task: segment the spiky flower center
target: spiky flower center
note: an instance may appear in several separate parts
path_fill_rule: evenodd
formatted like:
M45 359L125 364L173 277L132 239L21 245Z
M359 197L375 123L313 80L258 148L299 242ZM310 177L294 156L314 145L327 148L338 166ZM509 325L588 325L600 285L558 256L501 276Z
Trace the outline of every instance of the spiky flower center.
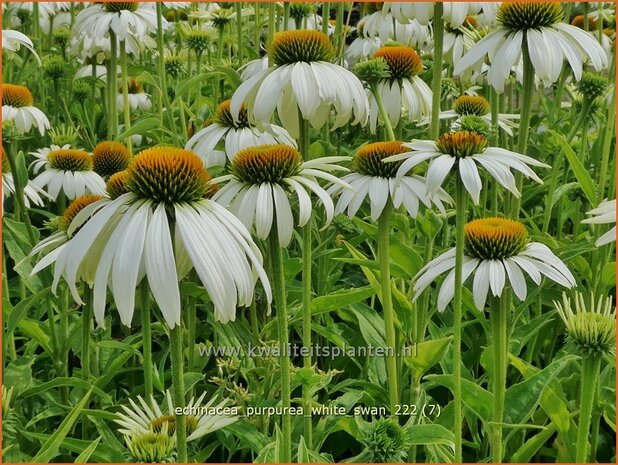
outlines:
M578 83L578 90L585 98L592 99L603 95L608 87L609 83L608 79L604 75L588 71L583 73L582 77Z
M455 132L445 133L436 140L436 145L439 151L457 158L461 158L482 153L487 146L487 140L484 136L474 132L466 131L457 131Z
M462 28L470 30L474 30L478 27L478 23L476 19L472 16L466 16L463 23L460 27L456 28L451 27L448 23L445 28L450 32L456 34L463 34Z
M61 171L89 171L93 169L93 161L92 156L83 150L73 149L60 149L51 151L47 156L48 162L50 167Z
M126 146L120 143L111 141L105 141L98 144L93 150L93 159L94 171L103 177L107 177L126 169L131 159L131 155Z
M139 463L160 463L169 462L175 449L175 440L167 434L147 432L130 435L126 437L127 448L134 462Z
M386 142L378 142L365 145L358 150L353 160L353 170L363 175L387 178L394 178L403 161L395 162L384 162L383 159L398 154L407 152L410 150L404 146L401 141L390 141Z
M584 29L585 18L584 15L577 15L572 19L571 24L572 25L577 27L581 29ZM598 24L596 19L590 16L588 18L588 26L590 30L596 29Z
M97 201L102 199L103 197L99 195L84 195L73 200L65 210L61 219L60 224L61 228L66 229L69 227L75 216L87 206Z
M115 173L110 176L106 184L106 190L109 197L113 200L130 191L127 187L128 174L126 170Z
M584 312L573 315L568 329L567 338L567 343L571 345L579 355L586 356L595 356L610 355L615 352L616 338L616 320L614 317L591 312Z
M173 437L175 433L175 425L176 427L175 418L173 415L166 415L150 420L149 425L151 430L156 433L160 433L166 430L169 436ZM194 432L197 428L198 424L198 419L194 416L188 415L184 417L187 429L187 436Z
M193 50L198 53L201 53L209 48L212 43L212 35L210 31L201 29L190 29L187 33L186 38L186 42L189 49Z
M469 96L465 95L457 98L453 104L453 110L460 115L469 115L484 116L490 112L490 104L484 97L478 96Z
M516 255L525 249L529 242L529 236L523 224L512 220L501 218L487 218L473 221L465 225L464 230L464 248L466 255L482 260L498 260L508 258Z
M388 66L391 79L409 79L423 72L423 64L421 59L415 50L407 46L387 46L380 49L374 53L373 58L383 58Z
M2 106L7 105L19 108L19 107L32 106L34 102L31 92L26 87L12 84L2 84L1 88L2 92Z
M289 13L291 18L296 19L294 20L299 21L310 16L314 12L313 7L314 8L312 4L308 2L294 2L290 4L290 9Z
M135 79L130 79L128 83L128 93L131 94L139 94L143 92L143 87L142 83Z
M127 189L140 197L169 205L185 202L197 202L212 193L213 187L208 184L211 178L199 157L191 151L172 147L157 147L144 150L136 155L127 168Z
M133 12L137 10L139 3L137 2L103 2L104 9L108 12L114 12L129 11Z
M251 147L240 151L234 158L231 165L231 170L241 181L252 184L271 183L280 184L286 178L296 175L299 171L302 164L302 156L295 148L283 144L279 145L264 145L255 147Z
M44 75L53 80L61 79L64 75L66 70L66 65L64 60L59 56L51 56L44 61L43 66Z
M313 62L322 61L328 62L332 61L335 55L335 50L327 35L321 32L313 30L282 31L275 35L270 51L274 63L279 66L301 62L305 62L309 63Z
M505 27L514 31L523 31L529 29L539 29L543 27L549 27L561 21L563 17L562 9L560 3L552 2L503 2L498 10L497 16L498 22Z
M407 452L407 444L403 428L391 419L380 419L372 425L366 437L361 440L365 446L364 452L371 463L393 463L404 462Z
M246 128L250 126L247 114L247 108L243 104L238 116L239 122L235 121L230 112L231 100L226 100L219 104L214 114L214 122L226 127L237 129L242 128Z

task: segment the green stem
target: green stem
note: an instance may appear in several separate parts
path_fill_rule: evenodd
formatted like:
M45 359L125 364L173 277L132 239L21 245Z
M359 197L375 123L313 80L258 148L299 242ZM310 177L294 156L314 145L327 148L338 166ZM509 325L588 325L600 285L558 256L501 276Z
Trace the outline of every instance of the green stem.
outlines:
M148 283L146 279L143 279L139 286L141 305L141 307L142 342L145 398L148 402L153 394L153 372L152 349L152 338L150 314L150 304Z
M130 111L128 95L128 68L126 48L126 43L123 39L120 43L120 57L121 65L122 87L123 100L124 122L124 130L127 131L131 128L130 115ZM132 153L132 139L130 135L125 142L129 152Z
M287 31L288 29L288 23L290 15L290 2L284 2L283 23L283 31Z
M182 329L180 325L176 325L170 332L170 343L172 374L172 383L175 409L185 409L185 403L183 369L184 361L183 357L182 336ZM180 463L188 463L187 448L187 436L185 418L184 414L175 410L175 422L177 453L177 461Z
M326 34L328 33L328 29L330 17L330 6L329 2L323 2L322 5L322 33Z
M303 366L310 369L312 365L312 359L310 351L312 336L312 332L311 328L312 322L311 304L312 298L312 224L311 217L302 230L302 259L303 263L302 274L302 339L307 355L303 357ZM305 411L304 422L304 438L310 450L312 447L312 419L310 414L312 401L310 386L303 384L303 402ZM309 122L303 119L299 109L299 138L298 142L299 150L305 161L310 159L309 149L310 143Z
M288 319L284 273L282 252L279 242L277 227L271 229L269 240L270 253L271 253L274 295L274 299L277 310L277 314L280 348L280 362L281 398L281 404L283 411L282 422L281 463L291 463L291 432L292 426L289 411L291 403L290 371Z
M498 122L499 114L499 96L492 86L489 86L489 90L491 105L491 116L492 134L491 143L493 147L498 147L500 130ZM497 181L493 180L489 180L490 184L494 184L491 190L491 216L497 216L498 206L498 191L499 187Z
M396 139L393 129L381 96L378 88L376 83L370 84L370 89L376 101L377 106L383 121L387 136L390 141L395 141Z
M15 218L23 221L26 227L26 231L31 245L34 246L36 242L36 238L32 224L30 219L28 210L25 204L24 187L18 175L17 153L14 141L9 143L8 159L15 190L15 209L16 207Z
M260 25L260 2L254 2L255 23L254 24L255 29L254 30L254 44L256 53L259 58L260 55L260 34L261 30Z
M508 350L508 335L507 331L508 319L508 313L507 300L505 296L497 297L490 297L490 319L492 334L493 362L493 396L494 394L492 437L492 461L495 463L501 463L503 458L503 430L502 425L504 414L504 406L506 387L506 374Z
M389 241L390 233L390 217L393 207L389 198L382 213L378 219L378 256L380 267L381 297L384 316L386 343L387 347L386 364L388 383L390 415L395 415L399 401L399 396L397 372L396 338L395 319L395 315L392 302L392 297L390 263L390 245Z
M179 143L176 127L174 123L173 112L169 99L169 96L167 90L167 79L165 70L164 53L164 49L163 26L162 22L163 14L161 2L156 2L157 30L157 49L158 55L157 62L162 98L165 106L169 124L174 135L175 140ZM163 124L163 112L161 108L161 121Z
M235 5L236 10L237 32L237 37L238 42L237 44L238 48L237 52L238 64L239 69L243 64L243 49L244 45L243 38L243 33L242 10L242 2L238 1Z
M442 18L443 14L443 4L440 2L435 2L434 7L434 17L433 21L434 35L433 77L432 80L432 107L430 133L430 138L435 139L439 136L440 122L439 118L441 102L441 88L442 70L443 48L443 42L444 26Z
M90 357L91 339L90 335L92 330L91 325L93 316L92 297L92 290L88 285L84 285L84 305L82 309L82 352L81 357L82 379L87 382L90 375Z
M601 158L598 189L599 193L598 202L601 202L605 197L608 170L611 151L610 150L615 128L616 108L616 92L612 92L612 100L608 108L608 114L603 137L603 143L601 153Z
M463 315L462 288L462 276L464 248L464 230L466 215L466 208L467 200L465 188L461 179L457 174L456 179L456 236L455 241L456 247L453 306L454 316L453 331L454 335L453 342L453 365L454 385L453 389L454 403L455 463L462 463L462 429L463 425L462 412L461 358L462 321Z
M109 32L110 38L110 62L109 60L110 68L107 77L109 85L109 112L110 120L109 122L110 126L108 129L110 139L113 140L116 138L118 129L117 98L117 69L118 65L117 60L117 42L116 35L110 28Z
M275 6L276 6L274 2L269 2L268 7L268 22L267 35L267 39L266 50L270 51L274 38L275 32L275 27L274 29L275 21L275 13L276 11ZM269 52L268 57L269 66L273 66L272 55Z
M590 356L582 358L581 381L580 404L579 422L576 446L576 455L575 462L580 463L586 463L589 451L588 442L588 438L589 434L596 387L599 375L602 357L598 356Z
M532 102L534 94L534 69L529 55L527 42L525 38L522 48L523 62L523 79L522 102L519 125L518 152L522 154L526 154L528 145L529 129L531 118ZM511 217L516 219L519 215L519 211L521 206L521 197L514 197L511 212ZM523 185L523 175L517 175L517 189L521 194L521 189Z

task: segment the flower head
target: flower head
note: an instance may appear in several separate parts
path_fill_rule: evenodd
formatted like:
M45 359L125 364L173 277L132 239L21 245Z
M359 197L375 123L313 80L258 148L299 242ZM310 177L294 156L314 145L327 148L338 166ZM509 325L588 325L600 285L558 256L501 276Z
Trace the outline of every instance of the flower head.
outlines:
M153 463L172 462L172 458L175 450L175 443L174 438L169 436L166 431L159 433L148 432L138 433L125 437L126 446L133 460L138 463Z
M541 184L541 180L529 166L550 168L549 166L539 162L531 157L497 147L489 147L485 136L476 132L466 131L457 131L443 134L435 141L421 141L415 140L404 145L412 151L391 157L386 161L393 162L405 161L399 166L398 177L402 177L411 169L427 160L431 160L427 172L427 187L428 193L435 193L437 189L441 187L449 173L454 170L458 173L466 189L470 194L475 204L479 202L482 183L477 166L482 167L502 186L517 196L519 195L511 169L518 171Z
M490 104L484 97L478 96L474 96L462 95L453 102L453 110L462 116L467 115L484 116L490 112Z
M495 297L500 297L508 282L519 299L523 301L527 295L527 287L523 272L527 273L536 285L541 285L542 274L563 286L570 288L575 286L575 279L563 262L544 244L531 241L525 227L520 223L512 220L500 218L486 218L473 221L466 225L464 231L464 256L462 284L473 274L473 294L475 305L479 310L483 310L489 289ZM415 299L442 273L450 271L440 288L438 298L438 310L443 311L453 297L454 291L453 287L455 271L455 247L439 256L424 266L414 278Z
M106 191L109 198L113 200L128 192L129 192L127 185L128 175L127 171L124 170L111 175L107 181L106 186Z
M379 463L398 463L405 462L409 447L406 438L405 430L393 419L380 418L372 423L362 425L361 430L364 435L358 439L365 447L359 456L355 457L355 462Z
M354 189L345 189L339 185L333 185L328 192L333 196L339 196L335 212L340 213L346 210L350 218L357 213L365 199L369 197L372 221L376 221L383 211L389 199L396 209L403 205L413 218L418 214L420 203L429 208L434 203L441 211L445 211L443 202L450 202L450 197L440 188L435 195L426 195L427 190L424 178L415 174L404 176L398 183L396 176L402 162L384 162L388 158L408 151L401 141L390 141L367 144L361 147L354 156L352 166L352 172L341 179Z
M50 125L49 121L43 112L34 106L34 99L29 89L24 86L3 83L0 88L2 95L2 119L3 123L10 121L14 123L16 130L22 133L28 133L33 127L38 128L41 135L45 135L45 130L49 129Z
M141 151L131 161L127 170L112 176L108 187L113 197L88 206L87 214L80 212L71 223L68 234L77 230L69 243L59 254L41 259L45 265L37 267L36 272L55 261L53 291L62 276L66 280L76 302L82 303L75 283L78 272L93 288L93 304L96 321L103 326L108 285L123 324L130 326L135 304L135 291L140 279L147 278L152 294L170 328L180 324L181 308L178 282L193 267L213 302L216 320L226 322L235 319L237 306L248 306L252 300L255 283L259 276L270 301L270 287L261 263L261 255L245 227L228 211L209 199L216 188L198 156L187 150L171 147L158 147Z
M570 299L563 292L562 303L554 301L555 306L566 327L567 335L567 343L574 352L584 357L594 357L615 354L616 346L616 312L611 297L602 296L596 301L593 294L587 302L582 293L577 292L574 299Z
M546 87L557 81L562 70L563 62L567 60L577 81L581 78L584 60L589 59L592 66L598 71L607 66L608 60L603 48L591 34L576 27L562 22L563 17L561 5L555 2L503 2L498 9L497 15L499 28L485 36L467 52L455 66L454 74L458 75L482 62L487 55L491 63L487 76L488 82L499 92L503 92L505 82L513 66L519 62L523 48L527 49L535 73Z
M126 146L120 143L111 141L105 141L98 144L93 150L93 156L92 154L94 171L103 177L107 178L112 175L127 168L131 159L131 155Z
M241 84L235 92L231 100L230 111L234 119L238 121L242 106L246 104L249 120L259 125L269 125L273 113L276 109L283 126L294 138L299 135L299 110L303 119L309 121L314 128L322 127L334 109L336 117L331 129L335 129L345 124L354 117L353 124L365 124L369 105L361 83L354 74L342 67L329 62L334 58L334 50L329 38L321 32L310 30L281 31L275 35L269 54L275 66L257 72Z
M242 104L236 118L231 114L231 100L225 100L219 104L213 115L213 123L193 135L186 144L186 148L197 153L208 167L224 165L226 160L232 160L240 150L250 147L260 145L285 144L296 148L296 143L283 127L272 124L263 125L259 130L255 125L250 123L246 106ZM217 146L223 138L225 150L217 150Z
M278 144L253 147L241 150L233 159L230 166L230 174L214 179L213 182L226 183L213 198L231 209L249 229L255 225L256 236L266 240L275 221L281 246L286 247L292 238L293 230L293 216L288 194L294 192L298 200L298 226L304 226L310 218L312 207L310 193L316 194L325 208L327 225L332 221L334 207L330 197L316 180L321 179L347 187L350 187L329 172L334 171L348 171L336 164L349 158L345 157L329 157L303 162L300 153L293 147Z
M423 70L423 66L422 61L418 54L411 47L403 46L387 46L380 49L374 53L373 58L382 58L387 63L391 79L410 79L415 76L421 74Z

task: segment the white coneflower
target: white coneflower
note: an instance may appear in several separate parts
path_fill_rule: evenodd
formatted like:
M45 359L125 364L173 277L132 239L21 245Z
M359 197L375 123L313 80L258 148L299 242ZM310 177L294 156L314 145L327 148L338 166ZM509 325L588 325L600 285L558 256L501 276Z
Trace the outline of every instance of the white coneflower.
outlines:
M428 168L426 177L428 193L434 193L441 187L451 170L457 170L465 188L470 194L475 204L479 203L482 184L477 165L481 166L503 187L516 196L520 196L514 177L510 170L515 170L541 184L542 181L529 166L549 168L550 167L530 157L498 147L488 147L487 139L482 135L468 131L459 131L444 134L435 141L426 141L416 140L405 144L412 151L391 157L387 161L396 161L405 160L399 168L397 176L402 177L414 167L427 160L431 160Z
M148 111L152 106L149 94L144 92L142 83L134 79L130 79L128 85L128 101L131 111L140 110ZM122 112L124 109L124 101L122 91L120 88L117 97L117 103L118 111Z
M246 229L235 216L208 198L216 188L209 183L211 179L198 156L190 151L169 147L159 147L141 151L131 162L127 170L111 177L110 182L119 176L127 176L119 185L119 194L124 190L129 191L112 200L105 199L90 205L87 211L92 217L82 214L70 225L69 233L81 226L66 248L56 257L53 287L54 291L61 277L65 278L77 303L82 303L75 282L77 273L87 271L94 274L93 303L96 321L103 326L108 284L123 324L130 326L134 310L136 287L140 279L146 278L154 298L170 328L175 328L181 320L179 281L192 265L213 302L216 320L224 322L235 320L237 306L247 306L251 303L257 275L261 279L270 301L270 287L261 263L261 255ZM177 264L185 264L183 273L177 270Z
M213 122L193 135L186 144L185 148L193 151L201 157L207 167L224 165L227 159L231 161L240 150L253 146L279 144L284 144L296 147L296 142L287 132L284 128L273 124L269 125L264 125L259 129L252 125L248 119L246 107L242 106L237 119L233 118L230 112L230 99L220 103L213 116ZM224 140L224 150L217 150L217 145Z
M332 107L336 117L330 129L335 129L347 123L353 118L352 124L365 124L368 112L368 103L362 84L354 74L342 67L331 63L335 53L333 45L327 35L317 31L300 30L276 33L269 54L275 66L253 76L239 86L231 100L231 113L235 120L239 119L242 103L246 104L250 121L266 124L270 123L272 115L276 109L283 126L295 139L299 134L299 110L303 119L309 121L315 129L322 127L331 114Z
M45 134L45 130L50 128L50 124L48 119L43 112L34 106L34 99L29 89L23 86L11 84L1 84L2 102L2 118L3 122L12 121L17 130L24 133L28 133L33 127L37 128L42 136Z
M267 55L266 55L261 58L255 59L248 62L239 69L240 73L241 71L240 77L242 82L246 81L250 78L261 72L267 71L269 67L269 59Z
M2 180L3 204L5 199L15 194L15 182L11 171L6 152L2 149ZM39 206L43 206L44 202L43 197L50 199L50 196L42 189L30 181L23 188L24 203L27 208L32 204Z
M497 14L500 27L483 38L456 64L453 74L457 75L488 57L491 63L487 76L488 81L498 92L502 92L512 66L518 62L524 48L529 56L535 73L546 87L558 80L565 59L567 60L577 81L581 78L583 63L588 57L592 66L598 71L608 65L607 57L602 47L592 35L576 27L562 22L563 17L562 8L559 3L543 2L505 2L500 7Z
M434 204L440 211L444 213L444 206L443 202L450 203L452 199L440 188L435 195L428 196L424 177L414 174L404 176L397 182L396 173L401 163L383 163L384 158L409 151L400 140L368 144L360 148L354 156L352 172L341 179L353 188L345 189L338 185L331 186L328 191L333 197L339 196L335 209L335 215L347 210L348 216L354 217L367 197L370 202L372 222L378 219L390 198L395 209L403 205L412 218L416 218L421 203L429 209Z
M381 2L368 2L368 8L369 14L361 19L366 37L377 37L384 43L390 40L394 40L398 42L417 47L422 44L426 44L430 39L430 30L426 23L422 23L412 18L406 22L395 21L388 10L383 7Z
M582 221L582 223L589 224L614 224L614 227L598 238L595 244L597 247L611 243L616 241L616 199L602 202L598 207L587 212L587 215L593 216Z
M33 269L32 273L36 273L53 263L58 255L66 245L69 240L75 231L70 234L68 232L72 222L80 212L90 205L103 200L103 197L99 195L84 195L73 200L65 210L63 214L49 223L54 225L57 229L56 231L45 238L35 245L25 260L43 253L46 254L45 258L37 263ZM89 278L94 278L94 275Z
M477 22L475 18L471 16L467 16L463 24L459 27L455 27L447 23L445 27L443 42L444 44L443 51L445 60L452 65L456 65L465 53L470 50L475 43L473 39L467 30L474 30L477 26Z
M43 167L44 171L31 182L41 188L45 188L47 192L54 200L58 200L59 194L63 194L70 200L88 193L102 196L105 192L105 183L101 177L93 171L93 159L90 154L82 150L72 149L67 145L61 147L53 145L49 148L45 148L31 153L36 159L32 164L34 173L38 173Z
M451 130L459 130L461 118L470 115L482 118L489 123L492 123L490 104L486 98L474 95L463 95L454 100L452 106L452 110L448 110L440 112L439 119L455 119L451 126ZM498 126L509 135L513 135L512 129L517 127L517 122L512 120L519 120L520 114L506 114L498 113ZM429 124L429 119L424 119L420 124Z
M165 430L169 436L173 436L175 432L175 409L170 392L166 390L166 405L163 411L152 397L148 404L141 396L137 397L139 404L129 398L130 407L121 404L122 412L117 412L115 421L121 428L119 432L130 437L136 434L149 432L160 433ZM202 404L207 392L203 392L198 398L192 398L185 408L190 414L184 417L187 428L187 441L192 441L225 427L237 421L238 417L231 415L214 413L220 411L229 404L229 399L224 399L215 405L215 397L203 405Z
M353 64L361 60L371 57L376 51L382 47L382 42L380 38L375 36L370 36L365 33L364 21L362 18L357 25L357 36L347 48L345 54L347 61Z
M83 33L97 37L104 37L111 29L121 42L131 36L141 38L156 30L157 26L157 18L154 4L147 2L102 2L91 4L77 14L74 24L74 30L78 35ZM165 28L168 24L166 20L162 19Z
M41 61L40 58L36 52L33 44L29 37L22 33L18 31L12 30L8 30L2 29L2 49L14 52L18 51L22 45L28 49L35 57L40 65Z
M214 179L213 182L220 183L228 182L212 198L234 212L247 228L255 227L256 235L261 239L266 239L269 235L275 218L280 246L285 248L291 240L294 228L292 208L288 196L292 191L298 199L298 226L304 226L310 218L313 207L309 192L317 195L324 207L326 214L326 225L333 219L334 209L332 200L325 190L316 182L318 178L350 188L348 185L328 172L333 171L348 171L336 164L349 158L345 157L325 157L304 162L299 152L293 147L286 145L265 145L241 150L234 158L230 166L231 173Z
M527 287L522 269L539 286L543 275L563 286L570 288L576 285L575 279L564 263L543 243L531 242L525 227L520 223L512 220L500 218L488 218L472 221L466 225L464 231L464 255L462 284L473 274L473 294L475 305L479 310L483 310L490 288L493 296L500 297L508 282L518 298L523 301L527 295ZM437 257L422 268L414 278L415 300L440 274L450 271L441 286L438 297L438 310L443 311L454 296L454 287L455 247Z
M421 58L411 47L403 46L386 46L374 53L373 58L380 58L386 62L390 76L386 79L382 79L378 82L376 91L379 92L391 125L395 127L399 122L403 110L412 121L421 119L431 113L432 92L428 85L421 79L420 75L423 71L423 64ZM371 96L370 101L370 131L375 132L380 111L375 97Z

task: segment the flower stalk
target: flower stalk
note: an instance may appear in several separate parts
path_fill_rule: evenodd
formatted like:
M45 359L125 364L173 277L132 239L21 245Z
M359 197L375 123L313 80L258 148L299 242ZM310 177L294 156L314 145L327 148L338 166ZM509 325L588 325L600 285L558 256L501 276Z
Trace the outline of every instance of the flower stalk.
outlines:
M289 413L291 402L290 371L288 321L288 317L282 252L279 242L278 231L274 227L269 234L269 245L271 254L272 266L272 275L274 295L274 299L277 309L277 316L279 336L280 352L280 361L281 403L283 412L282 417L282 429L281 462L286 463L291 462L291 417Z
M433 140L439 136L440 122L439 118L441 102L441 86L442 72L443 44L444 26L442 18L443 14L443 4L440 2L434 2L434 18L433 23L434 43L433 66L432 91L433 96L431 118L430 136Z
M582 357L580 402L579 421L577 435L575 463L586 463L589 452L588 439L593 409L596 386L598 381L602 356L600 355L591 355Z
M508 308L507 304L508 300L505 294L499 297L490 297L490 317L493 355L493 385L492 389L494 397L493 413L492 440L492 461L495 463L502 463L503 455L503 430L502 426L504 413L504 405L506 389L506 375L508 351L508 334L507 330L508 322Z
M390 252L390 218L393 207L389 198L378 220L378 256L380 268L381 293L385 327L385 334L387 349L386 367L387 371L390 414L394 416L399 402L399 396L397 372L395 316L393 307L391 289Z
M120 43L120 52L122 84L123 107L124 117L124 128L125 132L129 130L131 126L129 101L128 96L128 68L126 48L126 43L123 39ZM132 153L132 137L127 137L125 142L129 152Z
M183 409L185 406L185 393L183 373L183 367L184 361L183 357L182 336L182 329L180 325L176 325L170 332L170 344L172 371L172 381L174 401L174 407ZM175 413L175 423L177 452L178 456L177 461L180 463L188 463L187 446L187 435L185 417L183 413Z
M144 376L144 386L145 398L150 399L153 394L152 341L152 336L150 316L150 311L149 290L147 280L143 279L139 286L141 305L142 344Z

